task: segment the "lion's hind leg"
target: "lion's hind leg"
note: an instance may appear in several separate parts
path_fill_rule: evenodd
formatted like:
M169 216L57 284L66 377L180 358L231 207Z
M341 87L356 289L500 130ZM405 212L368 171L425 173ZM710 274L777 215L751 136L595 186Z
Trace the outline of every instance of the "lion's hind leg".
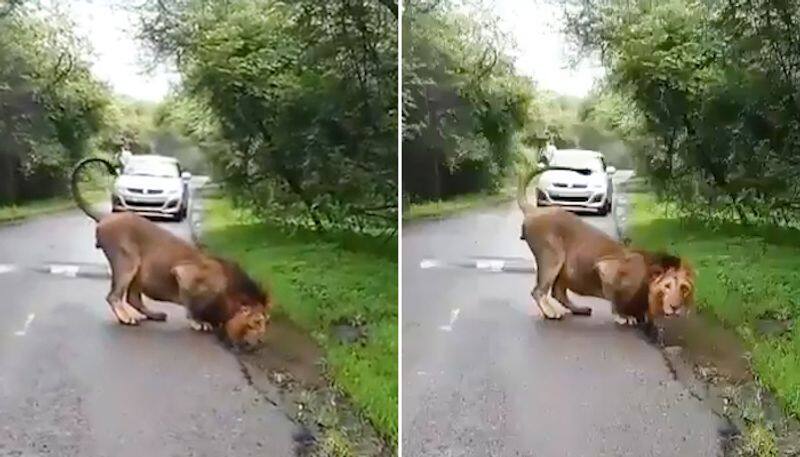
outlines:
M531 292L534 301L546 319L560 319L564 316L564 311L551 303L550 292L564 264L565 258L563 249L559 249L559 245L550 245L536 251L535 254L537 265L537 283ZM529 314L534 314L532 306L529 311Z

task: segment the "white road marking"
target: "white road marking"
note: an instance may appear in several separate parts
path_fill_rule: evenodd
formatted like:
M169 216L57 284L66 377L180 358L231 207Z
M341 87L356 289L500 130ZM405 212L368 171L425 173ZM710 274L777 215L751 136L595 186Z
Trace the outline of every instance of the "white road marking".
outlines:
M452 310L451 311L451 312L449 324L440 326L439 329L443 331L449 332L452 331L453 326L456 320L457 320L460 313L460 309L456 308Z
M433 268L441 265L439 261L431 259L423 259L420 263L420 268L422 269L426 269Z
M80 269L80 267L76 265L50 265L50 274L57 274L66 276L71 277L76 277Z
M502 271L505 265L505 260L476 260L475 265L477 269L493 271L494 272L498 272Z
M16 331L14 334L17 336L25 336L31 323L32 323L35 318L35 314L34 313L30 313L27 317L22 330Z
M16 267L13 265L4 264L0 264L0 274L11 272L16 270Z

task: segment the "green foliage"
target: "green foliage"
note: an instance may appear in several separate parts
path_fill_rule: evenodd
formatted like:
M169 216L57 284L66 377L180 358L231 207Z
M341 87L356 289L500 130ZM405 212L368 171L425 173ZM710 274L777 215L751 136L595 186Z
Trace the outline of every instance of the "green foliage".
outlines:
M670 0L664 2L615 0L575 0L567 10L570 34L584 51L599 53L608 71L608 88L629 98L641 116L646 135L637 135L645 143L652 141L651 147L638 148L644 166L661 195L675 200L696 216L711 215L737 221L796 225L797 219L793 214L800 189L796 184L800 168L796 152L800 146L799 90L800 82L800 45L793 32L800 23L800 1L781 2L740 0L721 2Z
M437 199L460 193L496 190L524 139L518 138L529 121L529 110L535 91L531 81L516 74L507 52L508 44L502 38L491 17L468 17L456 11L451 2L414 1L405 3L403 57L403 143L404 191L411 200Z
M235 2L149 1L143 12L141 35L157 56L174 59L183 79L184 89L160 114L160 122L198 141L202 149L209 154L219 175L238 200L260 209L264 216L280 214L283 220L292 219L299 223L309 218L318 228L328 224L361 227L365 225L392 226L396 223L397 163L396 130L397 24L390 3L361 0L279 2L267 0L244 0Z
M65 192L64 171L91 148L93 137L104 127L104 111L110 100L109 91L91 76L84 50L64 19L46 12L17 7L0 14L0 133L3 139L0 155L0 202L16 202L27 199L54 196Z

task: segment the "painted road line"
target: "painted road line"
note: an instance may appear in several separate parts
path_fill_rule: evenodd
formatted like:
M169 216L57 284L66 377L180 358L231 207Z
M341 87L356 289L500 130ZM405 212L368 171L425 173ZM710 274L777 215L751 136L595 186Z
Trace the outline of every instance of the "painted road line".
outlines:
M449 324L440 326L439 329L443 331L450 332L452 331L454 323L455 323L458 318L460 313L460 309L456 308L452 310L451 309L450 321L449 319Z
M475 267L480 270L486 270L494 272L499 272L503 271L505 264L505 260L500 260L495 259L491 260L475 260Z
M80 266L76 265L49 265L49 272L52 274L61 275L69 277L77 277L80 270Z
M19 330L14 333L17 336L25 336L28 330L28 329L35 318L35 314L34 313L30 313L27 317L22 330Z
M479 258L472 257L467 260L457 260L424 259L419 263L420 269L473 269L487 273L532 273L536 271L535 266L531 260L519 257Z
M7 264L0 264L0 274L12 272L16 270L16 266Z

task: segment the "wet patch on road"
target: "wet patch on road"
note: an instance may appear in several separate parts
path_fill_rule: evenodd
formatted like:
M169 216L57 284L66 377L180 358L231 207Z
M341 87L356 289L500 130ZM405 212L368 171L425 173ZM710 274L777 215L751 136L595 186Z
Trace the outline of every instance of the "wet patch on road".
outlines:
M786 415L777 399L754 377L749 364L749 356L737 335L713 319L702 315L695 315L691 317L658 320L647 336L651 343L658 345L673 376L686 387L689 393L725 421L719 432L726 456L763 455L752 451L756 441L763 439L766 432L768 441L773 441L779 453L769 455L800 455L800 422Z
M277 317L271 322L263 345L255 351L237 354L243 373L249 384L264 396L266 400L282 409L299 426L293 438L297 445L296 454L301 457L322 456L364 456L387 457L393 455L394 451L357 412L344 396L326 379L323 352L305 331L283 317ZM357 344L360 338L354 338L350 344Z

